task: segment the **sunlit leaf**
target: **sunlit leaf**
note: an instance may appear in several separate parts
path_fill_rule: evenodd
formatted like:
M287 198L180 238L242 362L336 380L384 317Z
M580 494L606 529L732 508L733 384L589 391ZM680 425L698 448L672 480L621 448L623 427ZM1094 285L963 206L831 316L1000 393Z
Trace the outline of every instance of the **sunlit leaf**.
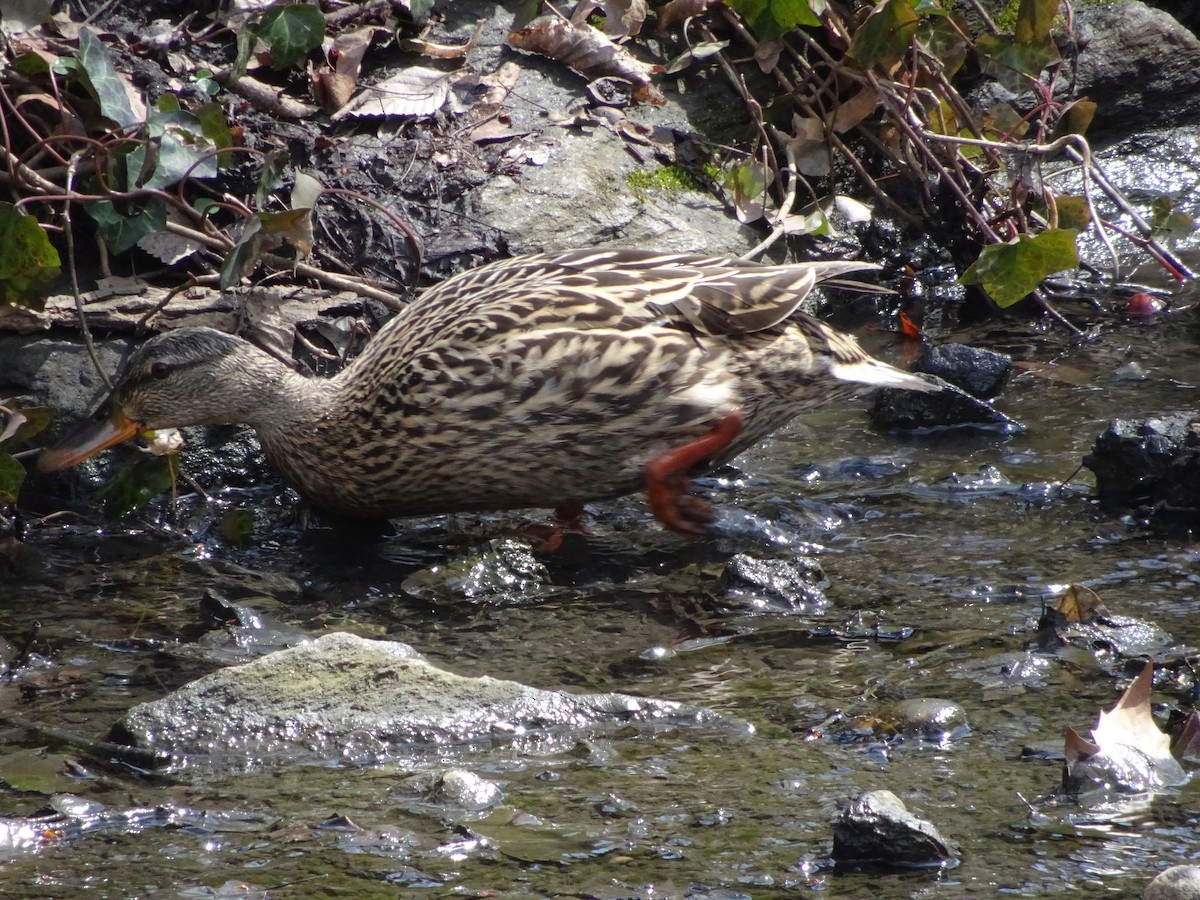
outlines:
M1030 80L1035 80L1044 69L1059 60L1060 56L1052 39L1048 38L1038 43L1022 44L1004 36L985 34L976 39L976 49L980 57L981 68L984 73L995 78L1005 87L1015 92L1026 90Z
M1082 231L1091 225L1091 218L1086 200L1083 196L1061 195L1054 198L1058 219L1058 227Z
M122 471L96 492L96 499L102 503L105 516L110 521L119 521L134 511L143 507L153 499L170 489L174 482L174 468L171 456L152 456L140 460L129 468Z
M140 173L134 186L155 189L165 189L173 186L186 176L194 178L211 178L217 175L217 158L213 151L217 148L205 135L200 121L190 112L182 110L154 112L148 119L149 140L131 151L126 160L129 169Z
M55 413L53 409L48 407L23 407L12 411L16 414L7 422L0 421L4 426L0 431L0 444L7 444L6 449L14 449L41 433L53 420ZM0 417L4 413L0 411Z
M731 166L726 176L724 184L731 195L739 221L749 224L763 217L765 209L766 193L770 175L769 170L762 163L752 159L745 159Z
M325 30L325 17L318 7L305 4L289 5L274 5L268 9L254 30L258 37L270 47L272 68L278 69L290 67L311 50L321 46Z
M920 19L909 0L886 0L878 4L861 26L856 30L852 39L849 54L865 68L880 66L885 69L891 68L908 53L913 38L920 23Z
M940 62L945 78L952 79L966 61L968 45L965 35L969 33L965 17L960 13L956 12L950 15L937 15L922 19L916 34L917 41L926 51ZM919 2L914 10L920 15L926 12L921 6L925 5Z
M1014 243L988 245L982 250L978 259L960 277L961 284L980 284L997 305L1003 308L1013 305L1037 288L1044 278L1055 272L1077 267L1079 262L1075 230L1061 228L1046 231L1036 236L1019 235Z
M6 453L0 452L0 501L11 503L16 503L22 485L26 476L25 468L18 460Z
M211 102L196 108L192 112L199 124L203 135L217 148L223 150L233 146L233 138L223 108L219 103ZM223 167L229 166L232 162L233 154L229 153L220 153L216 158L218 166Z
M662 106L666 101L651 84L652 78L663 71L661 66L641 61L623 46L617 44L598 30L585 25L579 26L555 16L543 16L522 29L511 31L506 40L509 46L522 51L546 56L563 63L589 79L611 76L625 79L637 86L634 93L634 98Z
M1067 134L1085 134L1093 121L1097 108L1097 103L1083 97L1067 105L1063 110L1055 127L1053 137L1057 138Z
M1070 623L1088 623L1098 616L1106 617L1110 615L1101 598L1095 591L1082 585L1072 584L1068 588L1054 608Z
M0 305L13 304L41 310L44 304L44 292L60 273L60 257L43 229L34 216L22 214L12 203L0 202Z
M145 110L136 108L141 106L140 100L135 103L132 87L116 70L106 49L96 34L91 29L84 27L79 30L79 60L88 83L100 106L101 114L124 129L144 121Z
M798 26L818 27L821 23L808 0L729 0L728 5L739 13L761 40L770 41Z
M1057 15L1061 0L1021 0L1018 10L1014 35L1017 42L1026 45L1040 43L1049 38L1052 25Z
M1196 220L1187 213L1179 209L1169 196L1161 195L1152 201L1151 207L1150 224L1156 237L1171 239L1179 239L1191 235L1197 228Z

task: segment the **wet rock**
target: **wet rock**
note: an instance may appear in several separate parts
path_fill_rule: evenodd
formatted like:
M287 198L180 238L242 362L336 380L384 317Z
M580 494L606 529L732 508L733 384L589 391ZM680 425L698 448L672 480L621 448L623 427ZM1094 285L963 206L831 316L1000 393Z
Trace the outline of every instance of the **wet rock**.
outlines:
M242 770L270 764L341 760L374 760L394 752L450 754L454 748L478 750L514 738L534 742L541 749L582 729L634 722L729 724L729 720L707 710L673 702L615 694L574 694L538 689L507 680L465 677L434 667L404 643L368 640L337 632L200 678L166 697L133 707L113 729L114 741L171 754L176 768L195 767Z
M1180 414L1142 421L1114 420L1096 440L1091 451L1083 460L1083 465L1095 473L1098 498L1102 509L1111 514L1129 511L1162 525L1192 526L1200 522L1200 424L1192 416Z
M449 807L470 811L477 811L496 806L504 797L499 785L467 770L456 767L435 772L419 773L406 780L403 787L416 795L421 804L442 808Z
M990 350L957 343L951 343L928 347L913 367L915 371L936 376L960 388L975 397L986 400L995 398L1004 390L1012 368L1012 361L1008 355Z
M833 859L841 864L865 864L904 867L942 867L956 859L956 854L934 825L911 814L900 799L891 791L878 790L863 793L854 799L842 812L834 828Z
M1194 121L1200 110L1200 40L1168 12L1150 7L1137 0L1107 4L1080 4L1076 10L1074 39L1079 49L1075 62L1074 80L1077 96L1087 96L1098 104L1090 133L1119 128L1157 127Z
M1147 887L1143 895L1143 900L1200 900L1200 866L1186 865L1177 865L1167 869L1156 876Z
M890 710L899 731L905 734L920 736L936 742L964 737L970 731L964 709L953 701L937 698L911 698L899 702Z
M986 401L998 395L1005 385L1011 366L1011 360L1003 354L959 344L948 344L928 349L913 367L914 371L938 377L948 384L947 389L937 393L919 393L889 389L880 390L869 413L873 424L880 429L908 429L968 425L998 427L1007 430L1024 430L1020 423L996 409Z
M522 541L507 538L492 541L465 555L411 574L403 582L403 589L412 596L433 602L452 603L468 600L486 599L490 602L527 602L538 595L540 589L551 580L545 565L536 558L530 545Z
M719 583L725 598L742 608L764 612L819 612L829 605L823 591L830 584L817 559L809 557L798 557L791 559L761 560L739 552L730 559L721 575Z

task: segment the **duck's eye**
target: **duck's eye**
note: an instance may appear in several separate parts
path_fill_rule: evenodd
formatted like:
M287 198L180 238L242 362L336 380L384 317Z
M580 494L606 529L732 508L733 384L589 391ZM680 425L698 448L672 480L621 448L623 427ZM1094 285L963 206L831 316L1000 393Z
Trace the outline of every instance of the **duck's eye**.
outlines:
M172 370L171 366L163 362L154 362L150 368L150 374L153 379L162 379L168 376Z

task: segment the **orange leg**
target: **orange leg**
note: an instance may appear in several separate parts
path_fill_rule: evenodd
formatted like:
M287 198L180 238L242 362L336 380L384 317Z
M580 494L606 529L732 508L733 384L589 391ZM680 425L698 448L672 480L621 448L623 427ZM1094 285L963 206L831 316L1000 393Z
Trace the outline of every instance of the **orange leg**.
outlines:
M689 471L697 464L712 457L730 445L743 428L743 417L737 410L726 415L706 434L649 460L642 471L649 508L657 519L667 528L689 538L697 538L703 536L705 527L712 519L711 505L690 493Z
M536 550L545 553L553 553L561 547L566 532L585 533L585 529L580 519L585 508L579 503L568 503L555 508L553 521L549 523L538 523L527 525L523 531L536 542Z

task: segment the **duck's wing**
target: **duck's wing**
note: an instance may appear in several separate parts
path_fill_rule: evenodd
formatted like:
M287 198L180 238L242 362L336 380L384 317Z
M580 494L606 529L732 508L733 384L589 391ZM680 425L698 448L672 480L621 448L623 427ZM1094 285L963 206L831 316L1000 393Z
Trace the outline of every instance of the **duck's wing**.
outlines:
M425 293L420 303L434 316L436 308L457 310L458 322L478 315L520 319L522 327L630 328L657 322L700 335L732 336L770 329L792 316L817 284L857 271L878 268L870 264L850 261L809 262L775 267L726 257L616 249L534 254L485 266L459 275Z

